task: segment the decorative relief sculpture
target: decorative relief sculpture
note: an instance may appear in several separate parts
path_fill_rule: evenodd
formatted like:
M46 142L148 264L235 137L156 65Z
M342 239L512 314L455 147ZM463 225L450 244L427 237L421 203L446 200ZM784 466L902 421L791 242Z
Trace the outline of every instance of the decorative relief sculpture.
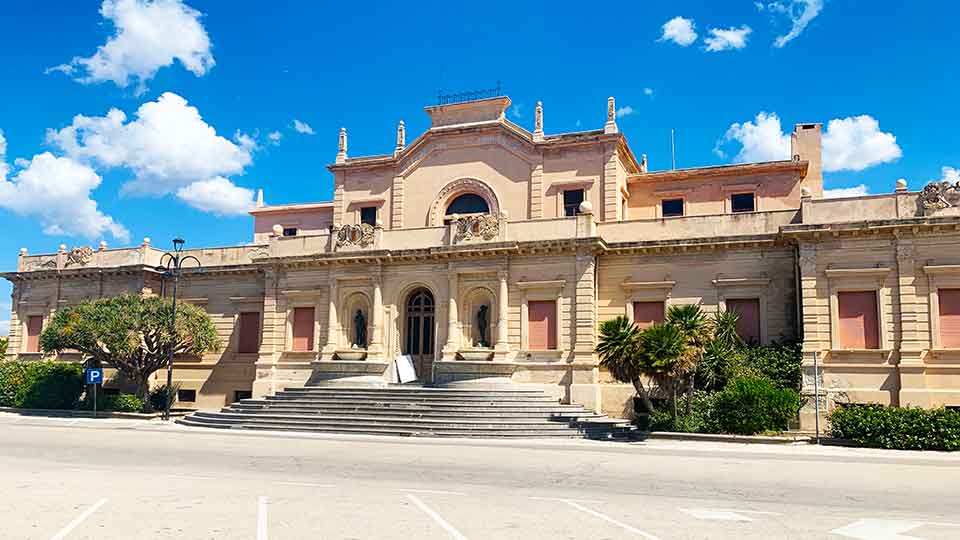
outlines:
M373 244L374 238L374 228L368 224L364 223L359 225L343 225L337 232L337 238L336 247L347 245L356 245L360 247L367 247Z
M75 264L82 266L89 264L93 260L94 251L92 247L88 246L84 246L80 247L75 247L67 254L65 266L69 266Z
M953 183L945 181L931 182L924 187L918 198L918 203L921 209L924 213L933 212L954 206L960 201L960 182Z
M486 240L490 240L498 236L499 232L499 220L495 216L488 214L459 217L456 221L456 232L454 240L456 242L468 241L480 239Z

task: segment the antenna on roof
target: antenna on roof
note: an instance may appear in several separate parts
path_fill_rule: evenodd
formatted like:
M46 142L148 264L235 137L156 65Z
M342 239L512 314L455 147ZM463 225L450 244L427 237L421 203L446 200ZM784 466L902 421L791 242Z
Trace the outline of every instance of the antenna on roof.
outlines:
M671 154L672 170L676 170L676 162L675 139L675 130L671 127L670 136Z

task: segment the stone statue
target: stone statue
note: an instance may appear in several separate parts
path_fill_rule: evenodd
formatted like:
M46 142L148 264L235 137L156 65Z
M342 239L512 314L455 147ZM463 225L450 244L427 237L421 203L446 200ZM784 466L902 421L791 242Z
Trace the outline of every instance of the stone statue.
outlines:
M615 101L613 97L609 97L607 105L607 122L614 122L615 120L616 109L615 106Z
M338 143L338 153L346 154L347 150L347 135L346 128L341 128Z
M362 310L358 309L354 317L354 327L355 335L354 344L359 348L366 348L367 344L367 337L366 320Z
M543 113L542 102L538 101L536 106L535 117L535 132L543 132Z
M478 346L483 347L489 347L487 332L488 334L488 312L489 306L485 305L481 305L478 310L477 319L479 338Z
M396 149L397 153L405 148L405 125L403 120L401 120L398 125L397 132Z

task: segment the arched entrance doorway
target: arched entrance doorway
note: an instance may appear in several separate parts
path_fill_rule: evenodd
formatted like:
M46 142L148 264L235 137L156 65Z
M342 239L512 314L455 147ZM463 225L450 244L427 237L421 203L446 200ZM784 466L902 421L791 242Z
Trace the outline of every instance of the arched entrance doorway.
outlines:
M420 288L409 294L405 307L405 319L404 326L405 332L403 353L412 357L414 365L418 378L421 382L428 383L432 381L432 365L434 352L435 332L435 301L432 293L427 288Z

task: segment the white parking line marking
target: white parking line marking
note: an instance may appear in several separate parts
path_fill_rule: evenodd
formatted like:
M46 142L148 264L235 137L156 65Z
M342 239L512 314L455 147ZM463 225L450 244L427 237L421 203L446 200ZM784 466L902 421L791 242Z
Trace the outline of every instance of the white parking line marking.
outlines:
M439 490L419 489L405 488L401 488L398 490L402 492L413 493L433 494L442 495L467 496L466 493L450 491Z
M62 529L55 535L51 537L51 540L63 540L72 531L91 515L106 503L108 499L105 498L98 501L82 513Z
M166 478L184 480L191 480L189 481L198 480L203 481L212 480L216 480L216 477L199 476L195 476L181 475L172 474L170 475L165 475Z
M305 487L328 488L334 488L336 485L328 484L324 484L304 482L288 481L276 481L275 484L280 485L298 486Z
M258 509L257 532L257 540L268 540L268 511L267 507L268 503L268 499L265 495L258 498Z
M571 501L580 503L595 504L603 504L604 501L595 500L573 499L562 498L552 497L536 497L532 496L528 499L534 500L553 501L561 501L559 502Z
M406 497L412 501L416 506L430 517L439 525L450 534L452 538L459 540L467 540L467 538L458 531L450 524L413 494L407 493Z
M698 519L705 520L735 521L744 522L751 522L753 519L738 512L726 510L698 509L686 509L680 508L681 511Z
M601 513L585 507L577 503L570 500L561 500L566 504L574 508L594 516L598 518L620 527L632 533L647 539L648 540L660 540L659 538L621 522L613 518Z

